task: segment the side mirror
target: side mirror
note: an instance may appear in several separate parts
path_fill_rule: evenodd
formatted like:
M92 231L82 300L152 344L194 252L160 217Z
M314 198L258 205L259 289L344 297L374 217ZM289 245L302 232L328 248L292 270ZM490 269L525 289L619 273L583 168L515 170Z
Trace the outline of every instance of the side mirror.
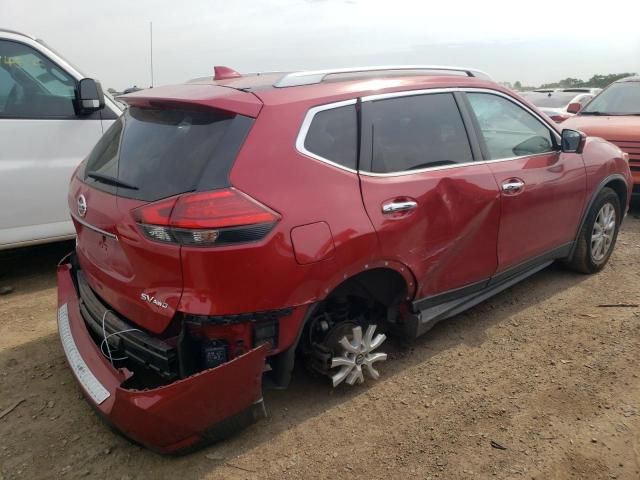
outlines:
M582 109L582 105L578 102L571 102L567 107L567 112L572 114L576 114Z
M567 153L582 153L586 137L583 133L573 130L567 129L563 129L561 135L561 142L562 152Z
M100 83L91 78L83 78L78 84L76 92L76 113L79 115L87 115L104 108L105 104L104 94Z

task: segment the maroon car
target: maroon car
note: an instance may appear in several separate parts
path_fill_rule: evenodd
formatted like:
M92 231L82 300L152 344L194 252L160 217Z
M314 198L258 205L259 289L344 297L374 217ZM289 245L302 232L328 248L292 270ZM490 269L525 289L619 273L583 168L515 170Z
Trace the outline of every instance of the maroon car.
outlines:
M359 383L380 376L376 366L387 357L380 349L387 335L415 338L439 322L482 301L558 260L585 274L599 271L609 259L631 195L631 177L625 153L611 143L558 127L527 102L473 69L411 66L243 76L220 67L214 79L141 91L122 97L130 108L108 131L71 178L68 202L77 233L77 247L58 267L59 330L66 357L90 404L127 437L162 452L177 452L221 438L264 415L262 386L287 387L295 360L328 377L334 386Z

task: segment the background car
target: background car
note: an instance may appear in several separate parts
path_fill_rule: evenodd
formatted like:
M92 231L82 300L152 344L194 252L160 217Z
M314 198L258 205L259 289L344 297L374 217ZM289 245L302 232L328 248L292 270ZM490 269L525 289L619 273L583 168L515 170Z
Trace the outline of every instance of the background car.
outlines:
M585 92L577 93L573 90L538 90L529 92L523 92L520 94L537 107L554 121L560 123L575 114L568 110L569 105L577 103L583 106L593 99L594 94Z
M605 89L585 107L564 123L563 127L579 130L589 135L601 137L617 145L629 155L629 162L634 184L633 189L634 196L640 196L640 76L623 78L613 83Z
M121 110L114 101L104 96L99 83L88 78L42 41L26 34L0 28L0 132L2 148L0 152L0 223L0 250L32 244L72 238L75 234L65 201L68 181L73 171L89 152L105 131L121 114Z

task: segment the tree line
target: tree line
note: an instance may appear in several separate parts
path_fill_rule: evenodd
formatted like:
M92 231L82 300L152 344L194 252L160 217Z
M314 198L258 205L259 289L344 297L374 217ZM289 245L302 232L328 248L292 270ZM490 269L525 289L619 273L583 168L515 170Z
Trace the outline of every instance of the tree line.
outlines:
M603 88L607 86L611 83L622 78L635 75L635 73L624 72L626 73L608 74L606 75L596 74L586 81L581 79L570 77L564 79L557 82L543 84L538 87L530 86L523 86L520 81L516 81L513 85L514 89L521 91L532 90L539 88L571 88L580 87Z

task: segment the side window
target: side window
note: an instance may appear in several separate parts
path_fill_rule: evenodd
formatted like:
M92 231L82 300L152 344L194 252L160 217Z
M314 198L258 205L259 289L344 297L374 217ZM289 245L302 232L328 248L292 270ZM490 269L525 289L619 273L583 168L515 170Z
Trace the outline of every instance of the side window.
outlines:
M44 56L30 47L20 43L0 39L0 117L45 118L62 118L75 116L73 101L75 97L75 80Z
M548 127L528 112L514 103L498 95L481 93L466 93L479 125L489 157L488 159L498 159L546 153L554 150L554 144L552 135Z
M372 171L378 173L400 172L423 168L471 162L473 159L467 134L456 101L451 93L429 94L388 99L373 101L369 110L372 127L373 142Z
M309 152L348 168L356 169L357 163L357 153L358 137L357 118L355 105L346 106L319 111L314 116L304 141L304 148Z

